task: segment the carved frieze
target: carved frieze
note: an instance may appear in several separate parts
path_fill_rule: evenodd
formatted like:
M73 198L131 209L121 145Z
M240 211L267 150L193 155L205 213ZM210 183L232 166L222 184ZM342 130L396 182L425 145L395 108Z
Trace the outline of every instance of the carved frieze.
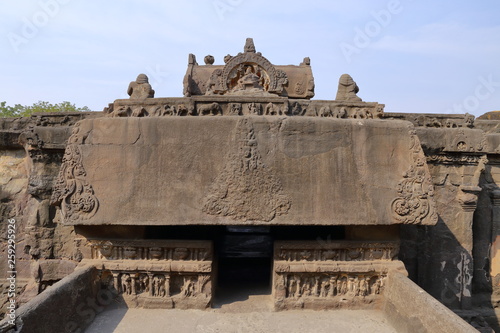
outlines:
M121 295L126 304L131 307L160 308L206 308L210 303L212 292L212 264L213 250L211 241L173 240L102 240L90 239L91 258L82 260L82 265L94 265L100 272L102 286Z
M51 201L52 204L60 205L63 217L67 221L83 220L91 217L95 214L99 207L99 202L92 187L86 180L86 172L82 163L82 154L78 142L80 140L78 123L74 128L72 136L68 140L68 144L65 151L56 183L53 190Z
M391 202L391 210L394 219L403 224L418 224L428 216L437 223L437 215L434 200L433 201L434 190L426 162L426 159L421 148L419 140L414 130L411 129L409 150L410 150L412 161L410 168L403 174L403 178L399 183L397 189L399 195Z
M229 216L235 219L244 221L253 220L269 222L277 216L287 213L291 205L291 201L288 195L284 192L281 182L272 169L265 165L257 146L257 142L252 124L246 119L241 119L237 125L234 138L234 148L227 154L225 166L210 188L202 208L205 213L218 216Z
M212 260L212 251L211 244L203 241L182 241L160 240L136 240L132 241L110 240L90 240L91 252L91 259L123 260L128 259L136 260L193 261L208 261Z
M381 302L388 272L392 270L404 270L404 266L401 261L396 260L399 243L394 241L376 242L348 241L341 240L328 242L318 241L279 241L275 242L273 274L273 290L275 309L279 310L300 308L317 309L324 309L344 307L353 308L366 308L375 307Z
M341 297L363 297L380 295L382 293L384 286L385 275L371 274L344 273L338 274L317 274L305 273L303 274L288 274L284 275L286 290L286 298L329 298L333 301L335 297L343 298Z
M445 153L441 154L430 154L426 155L427 162L429 163L444 164L448 164L453 165L451 164L472 165L477 165L482 155L472 155L462 154Z
M311 242L276 242L275 247L275 260L288 261L351 261L378 260L396 260L399 252L399 242L370 242L348 241L334 241L327 242L319 240Z

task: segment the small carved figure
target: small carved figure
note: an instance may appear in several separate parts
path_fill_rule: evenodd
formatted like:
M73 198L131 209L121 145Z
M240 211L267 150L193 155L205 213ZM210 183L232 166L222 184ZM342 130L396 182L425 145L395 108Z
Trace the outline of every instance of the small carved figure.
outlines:
M229 115L241 115L241 104L239 103L230 103L229 108Z
M377 277L372 287L372 290L373 294L380 294L381 286L381 280L378 278Z
M330 277L330 280L328 292L328 297L334 297L337 292L337 276L334 276Z
M374 118L378 119L382 119L384 115L384 104L378 104L376 107Z
M293 116L297 116L302 115L302 109L301 105L297 102L295 102L292 107L291 114Z
M313 282L313 287L311 293L312 296L318 296L318 295L320 291L320 280L319 276L315 276L313 281L313 278L311 278L312 284Z
M104 257L108 259L111 259L113 248L112 243L108 241L99 245L99 251L102 257Z
M333 113L333 117L336 118L345 118L347 114L346 108L345 107L341 107L339 108L335 108Z
M311 282L309 278L305 278L304 281L302 288L301 294L304 296L310 296L312 293L312 289Z
M356 83L349 74L344 74L340 76L338 88L336 99L338 101L362 101L360 97L356 96L359 91L359 88Z
M288 287L288 297L295 297L295 294L297 286L297 281L296 281L294 276L291 276L289 280Z
M368 281L366 281L370 278L365 278L361 277L359 281L359 293L358 291L359 296L365 296L369 294L369 288Z
M301 284L301 280L300 276L296 278L296 288L295 295L296 297L300 297L302 296L301 289L302 291Z
M329 106L324 106L320 108L318 115L320 117L332 117L333 115L333 114Z
M248 105L249 114L251 115L260 115L261 113L261 105L258 103L253 102L249 104Z
M342 277L342 279L340 281L340 289L339 293L340 295L344 295L347 294L348 290L347 279L347 277Z
M368 116L366 110L362 108L355 108L353 113L352 118L357 119L364 119L368 118Z
M130 108L131 107L122 106L117 109L111 112L110 115L112 117L128 117L131 113L132 112Z
M181 289L182 296L187 297L194 296L195 292L195 287L194 278L192 277L184 277L184 283Z
M177 108L177 115L182 116L193 115L194 111L193 109L189 109L183 104L179 104Z
M474 123L475 119L474 115L467 113L465 114L464 123L464 127L468 127L470 128L474 127Z
M198 107L198 111L199 115L203 116L206 115L211 115L213 116L218 115L222 115L222 111L221 108L218 103L214 102L213 103L204 105L199 105Z
M279 107L276 106L271 102L267 104L265 108L265 115L278 115L280 112Z
M149 278L147 274L142 274L139 276L138 283L138 287L137 289L139 293L145 292L149 292Z
M163 297L166 295L165 284L165 277L161 275L155 275L153 278L152 286L153 290L153 296L159 297Z
M132 293L131 278L129 274L122 274L121 277L121 282L122 292L126 294L131 295Z
M227 63L234 57L229 54L227 54L223 59L225 63Z
M327 297L328 293L327 292L327 288L330 287L331 287L331 285L328 278L325 277L321 279L320 293L319 296L322 297Z
M297 95L301 95L304 94L305 90L305 87L302 81L297 81L295 85L294 91Z
M147 75L143 74L139 74L135 81L130 82L127 92L131 99L136 99L153 98L155 93L150 84Z
M148 114L147 110L143 107L139 107L134 107L132 110L131 117L144 117L148 115Z
M164 108L164 112L163 110L162 116L172 116L177 115L177 111L175 106L165 105Z

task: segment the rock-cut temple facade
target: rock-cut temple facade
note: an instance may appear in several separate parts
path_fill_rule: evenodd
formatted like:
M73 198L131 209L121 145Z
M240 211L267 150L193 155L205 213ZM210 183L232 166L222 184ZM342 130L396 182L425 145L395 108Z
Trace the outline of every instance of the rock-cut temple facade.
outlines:
M259 282L267 288L274 310L374 309L384 311L399 332L490 332L498 327L500 272L500 187L500 122L493 113L477 119L468 114L417 114L384 112L384 103L362 101L359 87L350 75L342 74L330 100L313 100L315 84L310 59L306 56L299 65L276 66L258 51L249 37L242 52L226 56L220 65L209 54L200 66L194 54L189 54L182 97L159 97L143 73L128 85L128 99L117 99L101 112L48 114L36 114L29 118L0 118L0 164L2 231L10 219L16 220L18 309L16 323L1 323L0 332L33 332L44 324L49 332L69 332L84 328L91 320L84 314L89 299L100 307L111 297L131 308L160 309L206 309L227 285Z

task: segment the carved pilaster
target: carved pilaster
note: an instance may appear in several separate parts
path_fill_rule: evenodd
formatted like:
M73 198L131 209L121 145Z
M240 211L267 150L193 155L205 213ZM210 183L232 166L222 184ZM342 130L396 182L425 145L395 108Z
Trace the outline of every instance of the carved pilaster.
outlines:
M165 277L165 289L166 295L164 296L169 297L170 297L170 274L166 274Z

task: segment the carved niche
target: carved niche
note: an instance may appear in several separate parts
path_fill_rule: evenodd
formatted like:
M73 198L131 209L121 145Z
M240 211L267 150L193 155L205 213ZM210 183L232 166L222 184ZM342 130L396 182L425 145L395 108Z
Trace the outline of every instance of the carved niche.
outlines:
M245 52L230 58L222 70L218 70L214 71L209 81L208 91L218 94L224 94L233 93L250 88L263 91L268 93L281 94L284 88L288 83L287 75L284 71L276 69L269 60L264 57L259 53L255 52L255 47L251 38L248 38L244 49Z

